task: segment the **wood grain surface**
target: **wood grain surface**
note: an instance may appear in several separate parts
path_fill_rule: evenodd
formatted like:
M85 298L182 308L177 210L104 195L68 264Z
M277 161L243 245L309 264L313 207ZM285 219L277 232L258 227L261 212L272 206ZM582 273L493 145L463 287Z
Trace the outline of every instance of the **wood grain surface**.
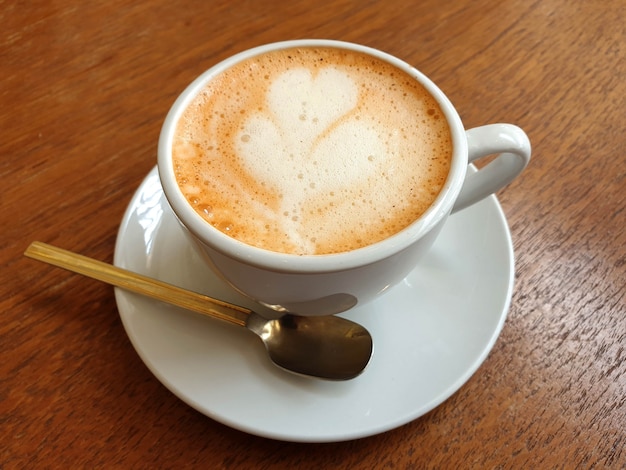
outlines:
M29 2L0 1L0 312L0 468L214 468L218 469L345 468L626 468L626 37L624 0L500 0L270 1L115 0L99 2L33 0ZM510 224L516 255L516 283L509 316L497 344L481 368L456 394L426 416L384 434L349 442L326 444L297 444L269 440L233 430L198 413L171 394L145 367L124 333L111 287L23 258L28 243L37 239L111 263L119 222L134 191L154 164L160 126L174 99L191 80L214 63L244 49L269 42L306 37L340 39L372 46L400 57L428 74L450 97L468 128L491 122L513 122L526 129L533 145L533 160L523 175L498 195Z

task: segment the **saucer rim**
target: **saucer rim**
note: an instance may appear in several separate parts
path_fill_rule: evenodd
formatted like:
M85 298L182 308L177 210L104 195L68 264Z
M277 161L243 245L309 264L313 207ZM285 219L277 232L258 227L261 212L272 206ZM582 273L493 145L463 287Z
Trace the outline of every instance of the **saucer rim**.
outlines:
M257 426L249 425L223 415L196 401L188 396L156 367L151 359L139 346L128 321L125 305L129 298L128 293L116 288L115 294L120 316L126 332L134 348L144 363L155 377L170 391L182 401L206 416L232 428L258 436L292 442L337 442L362 438L382 433L404 425L426 414L444 402L460 389L475 373L484 362L498 339L508 315L512 299L514 280L514 254L510 230L503 211L496 197L492 196L477 204L490 204L495 211L493 215L503 230L502 234L505 238L509 268L506 292L502 291L504 303L500 312L492 317L497 318L488 341L479 343L480 352L471 363L446 389L439 392L433 399L414 408L412 412L363 431L356 429L351 433L334 434L330 433L319 433L315 435L303 435L295 436L287 432L265 431ZM126 209L119 229L115 247L114 264L119 266L124 264L120 248L127 231L129 222L134 216L132 209L136 206L138 199L142 194L149 179L159 174L155 166L143 180L135 192ZM159 204L164 205L166 210L171 211L163 194L161 194Z

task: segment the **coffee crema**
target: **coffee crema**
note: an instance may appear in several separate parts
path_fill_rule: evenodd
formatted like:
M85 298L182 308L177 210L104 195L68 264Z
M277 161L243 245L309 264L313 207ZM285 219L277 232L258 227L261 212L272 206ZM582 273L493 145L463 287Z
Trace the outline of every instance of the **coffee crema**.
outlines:
M298 47L267 52L237 63L211 79L185 110L177 125L172 148L173 162L178 185L188 201L207 222L228 235L247 244L273 251L299 255L339 253L357 249L385 239L401 231L421 216L439 194L449 172L452 149L450 130L438 103L416 79L385 61L357 51L330 47Z

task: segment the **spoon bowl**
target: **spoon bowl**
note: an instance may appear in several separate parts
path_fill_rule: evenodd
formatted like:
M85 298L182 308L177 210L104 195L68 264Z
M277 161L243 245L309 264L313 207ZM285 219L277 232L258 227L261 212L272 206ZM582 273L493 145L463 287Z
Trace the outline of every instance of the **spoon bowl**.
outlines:
M247 328L254 332L263 340L271 360L283 369L303 375L318 377L333 380L344 380L356 377L363 371L371 356L373 347L372 338L365 328L356 323L339 317L329 316L306 317L287 314L273 320L268 320L255 313L251 313L246 324Z
M300 316L287 313L277 319L267 319L247 308L183 289L173 285L65 250L40 242L33 242L23 254L28 257L51 264L118 287L144 295L214 318L247 328L261 338L273 363L285 370L300 375L332 380L348 380L360 375L369 362L373 349L373 341L367 329L352 321L336 316Z

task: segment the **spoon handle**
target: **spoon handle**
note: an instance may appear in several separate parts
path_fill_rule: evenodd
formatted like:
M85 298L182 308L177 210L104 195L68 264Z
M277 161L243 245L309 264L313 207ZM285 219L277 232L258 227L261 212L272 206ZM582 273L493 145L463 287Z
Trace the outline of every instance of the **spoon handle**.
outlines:
M35 241L29 246L23 255L103 282L177 306L240 326L245 326L247 318L252 311L246 308L225 302L200 294L106 263L40 242Z

